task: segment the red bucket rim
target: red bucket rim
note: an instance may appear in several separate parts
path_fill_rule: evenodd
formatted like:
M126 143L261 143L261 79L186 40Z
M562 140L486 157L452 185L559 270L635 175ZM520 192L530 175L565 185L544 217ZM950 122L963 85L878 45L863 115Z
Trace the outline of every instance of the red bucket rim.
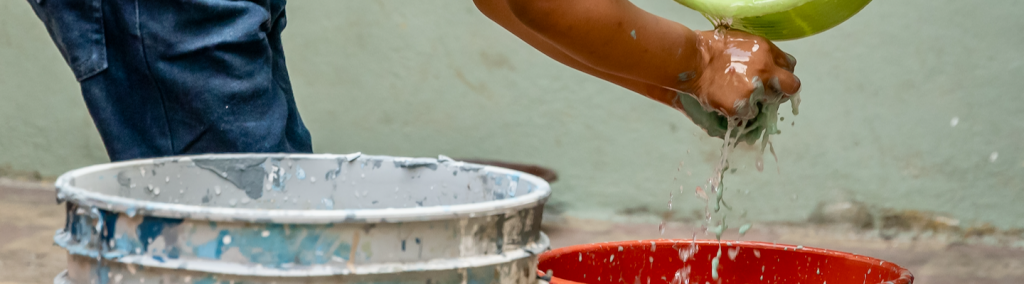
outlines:
M566 253L586 251L603 246L617 246L630 245L638 242L643 243L654 243L658 245L665 244L694 243L700 245L710 245L729 244L736 246L756 249L777 250L799 250L803 253L807 253L873 263L878 262L881 266L898 271L900 276L898 278L882 282L886 284L913 284L914 277L909 270L889 261L857 254L833 250L811 247L755 241L721 241L706 239L652 239L648 240L634 240L585 244L569 246L550 250L543 253L538 257L538 263L542 263L549 258ZM587 284L555 277L545 278L545 272L538 269L537 273L538 277L548 279L551 284Z

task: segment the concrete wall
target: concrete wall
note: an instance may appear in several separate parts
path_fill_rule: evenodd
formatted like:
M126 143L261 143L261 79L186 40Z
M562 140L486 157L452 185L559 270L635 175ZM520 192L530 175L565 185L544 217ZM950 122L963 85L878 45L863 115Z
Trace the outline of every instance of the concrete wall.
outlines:
M395 0L391 1L293 1L289 5L289 26L284 39L299 108L313 134L316 152L362 152L378 154L493 158L549 166L560 172L553 200L573 216L607 219L628 208L645 207L663 211L670 192L675 192L675 208L685 213L704 208L692 195L693 188L705 181L718 154L720 140L707 138L681 114L620 88L576 72L545 57L483 17L468 0L428 1ZM729 202L752 221L803 220L819 200L856 199L875 206L942 211L968 222L990 222L1002 227L1024 227L1024 103L1019 93L1024 89L1024 59L1021 55L1024 2L1015 0L967 1L945 0L878 0L840 27L814 37L778 44L800 60L797 72L804 84L802 113L797 118L785 113L784 133L774 140L780 163L767 159L764 174L754 171L751 147L745 147L732 163L740 170L727 177ZM78 92L76 82L27 4L20 1L0 1L0 164L51 175L86 165L106 162L105 153ZM668 0L637 0L638 5L699 30L711 27L700 15ZM950 127L952 117L959 117L959 125Z

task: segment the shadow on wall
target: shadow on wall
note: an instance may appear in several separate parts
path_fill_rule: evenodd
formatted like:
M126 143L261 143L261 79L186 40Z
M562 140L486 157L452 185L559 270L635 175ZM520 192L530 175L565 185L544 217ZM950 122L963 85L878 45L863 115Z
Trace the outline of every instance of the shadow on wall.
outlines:
M45 181L55 181L57 177L45 177L38 171L23 171L14 169L10 164L0 166L0 178L13 179L11 180L24 181L38 182Z
M810 215L807 221L816 224L841 224L848 225L860 230L868 230L877 229L880 237L887 240L895 238L901 234L910 233L915 237L924 235L947 234L963 238L1006 237L1024 237L1024 228L1001 230L986 222L971 224L965 224L959 220L943 213L919 210L900 210L889 208L873 208L862 202L854 201L841 201L837 202L821 202Z
M915 239L942 235L952 243L981 239L983 242L998 243L1008 240L1016 241L1024 239L1024 228L1014 228L1002 230L987 222L966 224L960 220L939 212L919 210L901 210L890 208L871 206L862 201L830 201L820 202L808 216L804 222L776 222L783 225L817 225L823 228L847 228L854 232L871 233L884 240L903 238ZM688 224L699 224L704 213L698 209L688 213L670 210L656 210L646 206L635 206L616 211L618 215L643 219L657 218L664 222L672 222ZM558 216L545 216L547 220L556 220Z

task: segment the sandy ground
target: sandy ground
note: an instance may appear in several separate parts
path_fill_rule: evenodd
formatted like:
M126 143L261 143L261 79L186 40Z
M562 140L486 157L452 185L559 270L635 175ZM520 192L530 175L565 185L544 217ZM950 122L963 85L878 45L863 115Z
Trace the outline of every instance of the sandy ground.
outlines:
M839 225L783 224L757 224L742 238L734 231L725 233L724 238L776 242L840 250L871 256L897 263L911 270L919 283L1024 283L1024 250L1014 245L1022 242L1013 239L957 238L939 234L903 234L887 240L879 237L877 231L859 230ZM54 276L64 269L66 263L64 251L52 244L52 234L64 224L63 208L55 203L53 191L45 184L0 180L0 284L51 283ZM684 223L668 223L663 234L659 232L658 225L644 224L627 224L556 216L545 223L544 230L552 240L552 247L608 241L667 238L690 238L697 228Z

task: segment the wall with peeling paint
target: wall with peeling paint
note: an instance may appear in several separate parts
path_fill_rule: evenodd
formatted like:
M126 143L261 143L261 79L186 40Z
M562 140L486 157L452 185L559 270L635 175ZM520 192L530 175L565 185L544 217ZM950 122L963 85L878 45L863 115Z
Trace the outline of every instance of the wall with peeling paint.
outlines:
M482 16L469 0L453 1L294 1L289 4L289 27L285 33L286 52L300 110L313 134L316 152L356 152L396 155L490 158L537 164L557 169L561 179L554 184L553 203L571 215L592 218L620 218L622 212L664 211L670 191L675 193L675 208L682 217L704 208L691 193L708 175L721 141L707 138L681 114L615 86L583 75L542 56ZM834 30L806 39L779 44L800 60L797 72L804 84L802 114L796 118L783 112L787 122L775 143L779 164L768 161L763 174L754 171L751 149L745 147L733 162L738 171L726 178L733 190L725 192L732 205L753 221L803 220L819 200L856 199L873 206L941 211L966 223L990 222L1002 227L1024 227L1024 134L1024 104L1017 93L1024 88L1024 61L1018 54L1024 38L1009 32L1024 29L1024 2L1010 0L988 1L981 7L966 1L875 1L857 16ZM0 1L0 164L55 175L73 168L106 161L105 154L71 75L28 5L20 1ZM696 29L710 28L702 17L668 0L643 0L637 4Z

